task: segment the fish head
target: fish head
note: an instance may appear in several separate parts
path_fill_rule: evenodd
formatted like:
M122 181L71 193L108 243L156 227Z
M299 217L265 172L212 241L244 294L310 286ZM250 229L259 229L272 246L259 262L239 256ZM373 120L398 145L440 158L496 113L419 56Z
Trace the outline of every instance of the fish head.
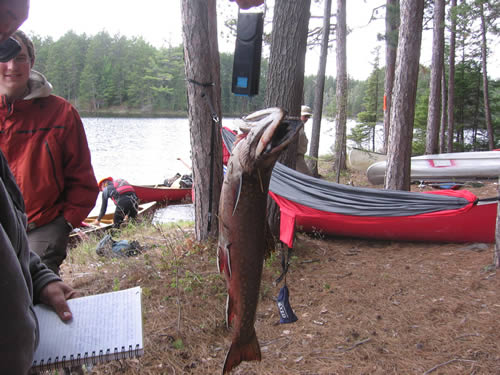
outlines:
M268 108L253 113L241 119L236 120L235 123L243 134L239 135L232 153L232 158L237 158L239 164L244 171L249 172L257 168L272 168L277 160L280 154L296 137L303 124L301 120L290 120L285 118L287 112L280 108Z

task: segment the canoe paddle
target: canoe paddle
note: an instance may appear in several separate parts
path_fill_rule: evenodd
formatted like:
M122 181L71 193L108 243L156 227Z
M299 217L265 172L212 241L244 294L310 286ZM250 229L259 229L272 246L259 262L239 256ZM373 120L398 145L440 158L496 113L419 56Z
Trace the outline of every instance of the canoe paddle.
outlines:
M176 159L179 160L184 166L190 170L192 169L191 166L190 166L184 161L179 157Z

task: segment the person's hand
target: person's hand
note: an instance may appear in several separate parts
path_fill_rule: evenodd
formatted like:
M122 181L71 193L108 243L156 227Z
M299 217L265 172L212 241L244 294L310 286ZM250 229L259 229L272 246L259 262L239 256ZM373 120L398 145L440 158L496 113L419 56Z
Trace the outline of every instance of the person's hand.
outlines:
M72 320L72 314L66 301L72 298L77 297L77 292L72 288L66 284L61 281L56 281L48 284L41 290L40 297L40 301L45 304L52 307L60 318L64 321Z
M258 6L264 3L264 0L229 0L232 1L236 1L240 8L244 9L248 9L255 6Z

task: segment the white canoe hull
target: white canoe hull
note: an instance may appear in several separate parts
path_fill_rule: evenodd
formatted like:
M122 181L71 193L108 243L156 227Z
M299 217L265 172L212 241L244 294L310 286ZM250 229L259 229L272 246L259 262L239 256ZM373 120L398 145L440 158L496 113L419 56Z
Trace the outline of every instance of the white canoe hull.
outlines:
M386 154L384 154L347 146L347 156L346 163L348 168L359 171L364 172L373 164L377 162L384 161L388 158Z
M500 151L483 151L481 152L467 152L429 155L424 155L411 158L411 181L452 181L472 179L479 179L498 178L500 175ZM387 165L387 161L383 161L372 164L366 171L369 182L375 185L383 184Z

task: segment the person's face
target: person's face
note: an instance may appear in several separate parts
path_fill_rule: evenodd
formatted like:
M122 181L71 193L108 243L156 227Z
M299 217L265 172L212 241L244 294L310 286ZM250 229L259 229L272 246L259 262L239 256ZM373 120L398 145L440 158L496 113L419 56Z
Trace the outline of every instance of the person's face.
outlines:
M17 56L9 61L4 63L0 63L0 95L6 95L12 99L16 99L22 97L27 88L31 66L31 62L29 56L26 46L19 40L21 46L21 50Z
M5 41L12 33L18 29L21 24L25 21L28 16L29 4L29 0L0 0L0 42Z
M311 116L306 115L302 115L304 116L301 116L301 119L304 124L307 122L310 117Z

